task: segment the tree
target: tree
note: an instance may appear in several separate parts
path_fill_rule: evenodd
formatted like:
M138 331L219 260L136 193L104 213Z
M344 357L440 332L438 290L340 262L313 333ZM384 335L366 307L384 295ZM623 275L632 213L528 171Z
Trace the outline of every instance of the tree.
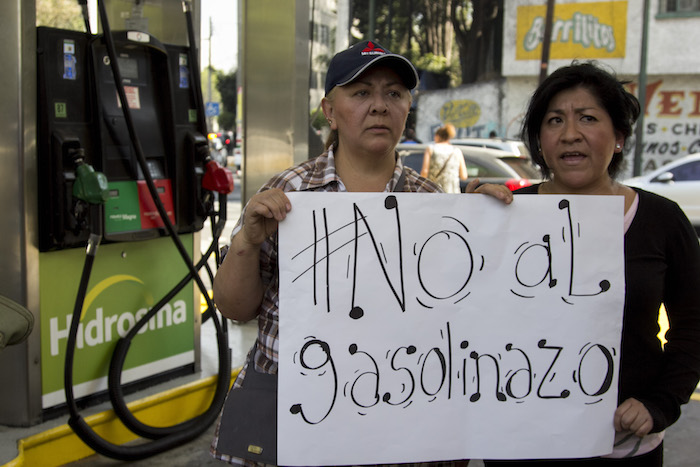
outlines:
M449 64L452 54L453 35L451 21L449 16L450 6L457 0L421 0L419 7L422 13L422 17L419 23L420 29L423 31L424 39L421 45L421 53L424 54L430 53L436 56L441 56L446 58Z
M449 16L449 6L452 0L375 0L375 10L373 15L369 12L369 0L353 0L353 26L359 38L369 38L369 19L372 15L375 19L374 38L383 45L393 51L405 55L421 69L437 73L445 73L449 67L453 56L453 34Z
M503 23L503 0L485 0L455 1L451 5L450 17L453 25L458 46L461 70L462 82L464 84L500 76L501 70ZM468 2L471 7L471 13L469 9Z
M82 16L81 9L77 1L73 0L36 0L36 26L47 26L56 28L80 31L85 31L85 24Z
M217 70L216 75L216 89L218 90L223 108L218 118L219 125L222 129L235 131L236 127L236 114L238 93L237 90L237 72L225 73Z
M393 51L409 57L420 69L440 73L453 73L453 81L464 83L500 76L503 21L503 0L375 0L374 22L375 26L374 35L375 39ZM358 39L369 37L369 0L352 0L353 27Z

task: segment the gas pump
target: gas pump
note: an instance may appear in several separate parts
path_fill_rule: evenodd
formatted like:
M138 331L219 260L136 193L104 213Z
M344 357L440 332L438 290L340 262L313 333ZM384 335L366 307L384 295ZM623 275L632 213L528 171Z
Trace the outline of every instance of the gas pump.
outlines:
M75 169L71 154L82 148L90 165L107 176L110 194L105 206L104 237L107 241L143 240L168 234L149 194L144 171L139 165L112 73L111 63L102 35L91 38L77 32L39 27L38 33L39 102L49 105L40 112L39 151L43 155L40 170L40 251L83 246L87 239L85 213L70 198ZM189 57L182 47L164 45L146 32L119 31L114 34L114 42L124 90L148 169L171 222L179 233L193 232L201 229L214 201L210 191L201 186L209 156L204 119L199 117L194 87L190 85Z
M211 255L218 256L218 239L226 219L226 194L233 190L232 173L210 160L190 7L186 11L190 46L166 45L144 31L111 31L103 2L98 3L104 33L96 36L51 28L37 27L38 141L39 181L39 249L42 253L42 278L48 278L68 262L75 263L80 254L76 247L87 247L72 315L62 325L59 317L46 318L50 344L41 355L56 356L65 338L65 368L63 382L70 425L85 443L101 454L125 460L141 459L170 448L202 433L217 417L230 384L230 359L225 325L219 320L199 274ZM163 328L187 322L187 296L193 297L193 280L209 304L205 318L214 318L219 346L219 382L210 408L199 417L173 427L148 427L131 416L123 399L122 372L125 366L150 369L155 366L126 356L137 334L165 332ZM137 446L119 447L97 436L79 414L75 398L90 394L90 386L101 386L82 374L82 382L74 386L74 377L83 370L73 365L78 349L116 340L107 378L110 398L118 416L133 432L155 441ZM147 290L142 279L128 269L133 254L144 256L133 264L157 266L160 261L172 265L172 253L163 250L166 235L173 242L184 265L173 273L183 276L165 293L161 277L157 289ZM144 295L148 306L108 317L102 307L96 306L96 297L120 282L136 283L135 295ZM179 238L200 230L209 217L213 231L212 244L195 265L192 261L193 245L187 247ZM114 276L101 271L96 284L90 282L100 243L108 256L120 255L124 269ZM163 357L176 363L191 352L180 348ZM57 391L44 391L46 406L56 405ZM50 299L66 293L62 290L54 292ZM219 212L213 211L217 193ZM154 294L163 296L153 305ZM92 319L84 317L95 309Z

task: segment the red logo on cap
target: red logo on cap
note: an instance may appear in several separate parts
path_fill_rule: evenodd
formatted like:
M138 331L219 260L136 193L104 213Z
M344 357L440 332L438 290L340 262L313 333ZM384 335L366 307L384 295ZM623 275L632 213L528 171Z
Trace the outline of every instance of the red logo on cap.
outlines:
M382 49L380 48L375 46L372 42L368 42L368 46L362 51L362 54L368 53L372 54L378 54L387 53Z

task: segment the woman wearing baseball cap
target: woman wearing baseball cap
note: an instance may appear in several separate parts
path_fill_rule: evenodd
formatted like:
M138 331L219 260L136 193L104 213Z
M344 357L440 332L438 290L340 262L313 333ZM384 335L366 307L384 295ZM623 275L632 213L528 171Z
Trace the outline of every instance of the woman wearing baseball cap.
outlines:
M328 68L322 107L331 129L324 153L284 171L271 179L250 199L233 231L230 247L214 280L214 299L221 313L228 318L244 322L256 318L260 321L257 341L234 385L240 387L247 371L277 373L278 314L277 227L292 208L285 192L292 191L337 192L441 192L440 187L411 169L404 167L395 149L401 138L412 101L411 91L418 84L418 75L410 61L401 55L391 53L377 42L363 41L335 55ZM513 197L507 188L486 184L478 190L509 203ZM252 461L232 457L218 451L216 438L211 448L214 456L236 465L254 465ZM475 180L466 189L471 192L479 181Z

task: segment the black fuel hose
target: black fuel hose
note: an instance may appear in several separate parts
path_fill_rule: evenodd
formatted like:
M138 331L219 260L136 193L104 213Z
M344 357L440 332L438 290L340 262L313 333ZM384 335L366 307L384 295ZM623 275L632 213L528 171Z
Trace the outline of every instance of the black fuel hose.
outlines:
M183 1L183 7L185 14L187 27L189 48L189 52L190 70L197 70L191 73L191 80L195 89L201 89L201 77L199 71L199 64L195 33L191 9L191 2L187 1ZM206 117L204 109L204 102L201 92L195 92L195 101L197 112L197 117L203 127L199 130L206 134Z
M86 34L87 36L91 36L91 30L90 25L88 8L87 4L87 0L78 0L81 9L81 13L84 23L86 30Z
M227 327L225 322L221 323L217 315L212 308L208 308L207 312L212 319L216 330L219 352L219 376L213 400L211 406L219 408L212 414L208 411L194 418L179 424L167 427L155 427L144 424L135 417L128 408L125 402L120 379L124 363L132 340L140 329L166 304L191 280L188 274L164 297L156 304L137 322L123 338L119 339L113 352L108 375L108 385L110 399L115 412L120 420L133 432L143 437L155 439L170 435L179 431L189 429L200 423L206 423L210 425L216 418L225 400L230 384L230 354L228 350ZM202 257L196 266L198 271L205 264L213 252L217 252L213 241L211 247ZM222 377L223 372L227 373L229 378ZM217 225L222 225L221 218Z
M135 433L152 440L145 443L125 446L114 444L100 437L79 414L73 392L73 364L77 332L88 283L101 234L92 233L88 242L85 262L77 296L67 344L64 383L67 403L70 415L68 423L81 440L98 453L112 458L130 461L149 457L181 445L195 438L208 429L218 416L230 386L231 364L227 328L224 318L219 321L216 315L216 309L199 275L199 270L213 252L218 259L218 238L225 222L226 196L220 194L219 207L219 218L212 230L219 235L213 237L212 244L198 264L194 265L178 236L161 201L146 162L133 122L123 87L114 45L104 4L101 0L98 4L105 42L112 66L112 72L132 143L149 191L167 231L189 269L189 274L123 337L118 341L111 360L108 380L110 397L118 417ZM126 406L121 388L121 372L132 339L143 325L173 296L190 281L194 280L205 297L208 308L206 313L213 318L217 333L217 342L219 349L219 376L214 397L210 407L202 414L190 420L171 427L150 427L137 420ZM188 27L191 27L191 16L188 14ZM99 213L91 217L99 219Z
M122 84L122 79L118 64L118 59L111 32L107 19L104 2L98 2L100 15L104 32L103 36L110 61L114 81L121 105L130 139L134 148L136 157L144 177L149 192L162 220L166 230L173 241L179 253L183 259L199 288L206 298L208 307L214 307L206 292L206 288L194 267L188 253L179 238L169 218L167 211L161 201L159 194L152 177L141 145L135 127L124 88Z
M64 370L64 383L67 403L70 415L68 424L87 446L100 454L117 459L128 461L139 460L167 451L188 442L200 433L193 430L183 430L166 437L145 443L126 446L118 445L110 442L99 436L80 415L75 400L73 392L73 366L77 335L80 318L96 252L100 242L101 234L90 233L86 251L86 256L73 312L73 317L67 340L66 357L66 364Z

